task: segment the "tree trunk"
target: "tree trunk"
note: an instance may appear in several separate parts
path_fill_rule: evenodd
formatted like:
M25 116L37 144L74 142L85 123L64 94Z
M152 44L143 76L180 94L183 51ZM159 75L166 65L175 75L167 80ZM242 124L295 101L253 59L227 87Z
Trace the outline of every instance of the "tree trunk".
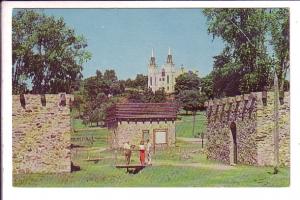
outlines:
M195 132L195 119L196 113L197 112L193 111L193 126L192 133L195 138L194 130Z

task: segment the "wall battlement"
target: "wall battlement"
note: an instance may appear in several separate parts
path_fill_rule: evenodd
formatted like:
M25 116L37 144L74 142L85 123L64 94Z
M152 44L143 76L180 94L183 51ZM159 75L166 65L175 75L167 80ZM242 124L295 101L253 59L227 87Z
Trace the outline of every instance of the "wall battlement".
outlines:
M258 165L272 165L274 161L274 141L273 137L274 129L274 118L275 114L274 109L274 92L257 92L249 94L241 95L237 96L211 100L205 103L208 124L207 133L208 142L207 146L208 150L208 157L230 163L234 162L234 145L237 145L237 153L236 157L238 163ZM289 132L289 114L290 110L289 97L289 92L285 92L283 98L278 99L279 128L280 158L280 163L283 165L289 165L289 143L290 139ZM233 130L235 134L233 137Z
M47 173L70 172L71 168L70 136L71 132L70 104L73 98L72 95L65 94L56 94L36 95L32 94L20 95L13 95L12 102L12 121L13 128L12 132L13 144L13 173Z

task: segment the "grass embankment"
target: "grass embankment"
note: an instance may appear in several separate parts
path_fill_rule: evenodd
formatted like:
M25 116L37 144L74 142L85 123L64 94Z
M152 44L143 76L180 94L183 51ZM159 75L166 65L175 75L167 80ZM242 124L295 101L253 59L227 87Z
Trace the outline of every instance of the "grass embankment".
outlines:
M183 114L183 113L178 115L178 117L181 119L176 121L176 136L179 137L186 137L190 138L195 137L194 135L198 135L198 134L202 132L205 133L206 129L206 120L205 113L203 112L198 112L195 117L195 129L194 134L193 136L192 126L193 128L193 117L190 113L190 115Z
M191 186L212 187L217 186L234 187L253 186L257 187L264 186L289 186L289 168L280 168L279 174L272 174L273 169L270 167L258 167L238 165L233 167L214 161L207 160L203 151L198 143L190 143L178 140L175 148L157 152L153 157L153 166L145 168L139 173L134 175L125 173L125 169L115 169L114 163L123 163L124 159L121 152L118 153L116 160L114 152L106 150L107 129L99 129L90 131L84 130L76 132L72 135L72 143L83 146L72 150L72 160L74 164L80 166L81 170L72 173L52 174L24 174L14 175L14 186L37 187L133 187L172 187L177 186L186 187ZM132 156L132 164L138 163L138 156L136 151ZM97 158L101 158L99 162L85 161L89 157L90 159Z

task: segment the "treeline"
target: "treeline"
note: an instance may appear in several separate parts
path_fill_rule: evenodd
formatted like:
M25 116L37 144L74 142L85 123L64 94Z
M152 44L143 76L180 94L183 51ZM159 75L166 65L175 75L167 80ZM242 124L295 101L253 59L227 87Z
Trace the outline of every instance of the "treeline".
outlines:
M208 98L232 96L257 91L272 90L275 71L279 81L279 88L282 95L284 90L289 90L289 82L287 79L290 65L289 60L289 46L290 42L289 31L289 8L274 8L270 9L258 8L244 8L222 9L217 8L215 9L204 9L203 14L207 17L208 33L215 37L221 38L225 45L223 51L218 55L214 56L213 71L203 79L203 85L202 90Z
M136 103L159 102L164 102L172 99L165 92L163 88L155 92L147 87L148 80L146 75L139 74L133 79L119 80L114 70L98 71L91 77L83 79L82 72L84 64L91 59L91 53L86 50L87 43L84 37L75 33L74 29L68 27L62 18L55 18L33 10L22 9L13 15L12 24L12 82L13 94L28 93L28 92L37 94L66 92L74 94L75 99L73 107L77 117L83 119L84 123L98 123L105 119L106 109L116 102L132 102ZM180 75L176 80L174 97L180 107L195 114L199 110L203 109L204 103L207 99L216 98L272 89L274 76L276 71L279 82L280 95L289 88L288 74L290 65L289 60L289 46L290 42L289 33L289 10L285 8L274 8L270 9L258 8L253 9L245 8L217 9L203 9L203 14L207 17L208 33L223 40L225 47L219 55L214 56L213 69L211 73L201 79L195 74L191 72Z

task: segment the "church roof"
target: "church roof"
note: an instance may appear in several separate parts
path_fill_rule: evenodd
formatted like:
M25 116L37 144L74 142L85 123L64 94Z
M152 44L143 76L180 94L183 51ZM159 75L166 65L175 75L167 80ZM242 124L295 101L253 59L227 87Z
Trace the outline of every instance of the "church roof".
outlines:
M153 120L175 120L178 108L176 104L174 103L124 103L120 104L117 104L110 109L107 113L107 121L110 122L117 121L138 120L148 121Z

